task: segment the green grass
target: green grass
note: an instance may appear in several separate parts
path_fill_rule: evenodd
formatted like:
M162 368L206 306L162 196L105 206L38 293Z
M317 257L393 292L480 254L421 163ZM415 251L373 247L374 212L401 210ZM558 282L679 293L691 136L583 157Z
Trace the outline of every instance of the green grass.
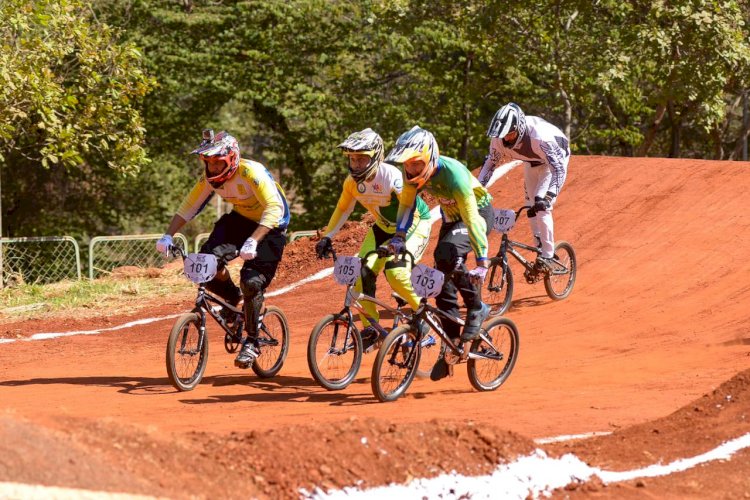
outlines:
M0 319L14 321L30 316L37 316L42 312L53 315L62 314L72 314L79 310L84 311L89 315L94 311L98 315L121 314L130 310L155 304L160 297L188 294L194 287L182 276L168 275L155 277L140 276L74 281L67 281L45 285L22 285L0 289Z

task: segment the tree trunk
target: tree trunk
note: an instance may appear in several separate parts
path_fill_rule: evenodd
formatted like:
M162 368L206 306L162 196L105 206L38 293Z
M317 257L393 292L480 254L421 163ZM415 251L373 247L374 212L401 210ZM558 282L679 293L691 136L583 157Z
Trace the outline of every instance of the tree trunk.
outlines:
M655 110L654 118L647 131L643 142L637 152L637 156L647 156L650 149L656 136L656 134L665 114L667 107L665 103L660 103Z
M680 114L679 116L673 101L669 101L668 107L668 111L670 119L671 141L669 155L670 158L680 158L681 126L682 128L682 119Z

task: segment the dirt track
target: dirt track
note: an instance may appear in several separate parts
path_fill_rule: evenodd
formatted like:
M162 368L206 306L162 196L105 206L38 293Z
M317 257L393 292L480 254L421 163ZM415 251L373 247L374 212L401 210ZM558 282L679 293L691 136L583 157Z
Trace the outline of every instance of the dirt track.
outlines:
M178 393L167 383L164 365L165 342L171 319L115 332L0 345L0 400L5 413L3 428L5 437L27 435L10 429L39 425L45 430L38 435L57 443L64 439L112 458L111 468L117 471L121 452L110 454L107 436L122 431L124 441L185 443L200 440L203 453L237 433L279 432L292 457L303 449L325 449L323 438L360 432L387 433L389 424L404 436L404 446L420 447L420 440L406 438L422 428L439 434L465 428L464 421L491 426L494 438L509 431L513 445L491 453L442 463L430 453L432 473L465 464L485 471L496 461L526 452L533 438L600 431L616 431L664 417L710 392L750 366L750 258L750 223L741 202L750 190L750 163L686 160L573 157L567 182L555 210L556 237L574 243L579 263L578 278L572 295L565 301L551 302L540 285L526 285L516 267L515 303L507 315L517 323L521 336L520 358L509 381L494 393L473 392L462 368L451 378L437 383L417 379L404 398L392 404L377 404L370 391L369 375L373 354L366 357L356 382L343 392L328 392L315 385L306 369L305 346L310 330L323 314L340 310L343 291L328 277L269 300L286 311L291 323L292 343L289 356L279 377L266 381L232 367L232 356L225 353L216 327L212 331L210 360L203 383L191 393ZM171 479L160 484L134 465L123 466L118 480L81 479L74 466L59 465L74 472L47 476L24 471L30 467L8 453L0 461L0 479L178 496L189 494ZM276 484L256 481L263 468L248 469L247 488L240 493L212 479L193 494L294 496L294 485L348 483L326 478L329 466L278 478ZM516 208L522 203L522 171L518 168L493 186L496 207ZM49 322L42 319L1 327L7 331L21 330L21 336L80 328L85 319ZM173 314L191 307L188 285L185 296L147 310L153 316ZM365 476L367 485L409 478L400 473ZM750 431L750 423L744 420L722 436L727 439ZM511 236L528 241L528 225L523 219ZM120 318L92 320L86 329L121 323ZM727 493L750 494L750 484L746 481ZM215 458L208 470L227 472L226 464ZM314 266L300 265L298 279L311 274ZM699 489L692 493L667 489L676 495L705 494ZM458 452L438 447L443 455ZM430 474L428 466L413 473ZM618 463L604 456L600 463ZM432 264L430 248L425 262ZM492 249L500 239L493 235Z

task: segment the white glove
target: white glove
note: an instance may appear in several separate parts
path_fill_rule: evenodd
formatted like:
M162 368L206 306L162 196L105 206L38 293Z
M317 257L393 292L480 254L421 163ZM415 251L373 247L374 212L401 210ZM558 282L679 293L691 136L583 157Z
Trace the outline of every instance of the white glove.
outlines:
M478 266L470 271L469 271L468 275L470 280L473 284L477 286L481 285L484 281L488 271L488 267Z
M250 237L244 243L241 248L240 253L240 257L245 260L250 260L254 259L257 255L257 241Z
M174 246L173 245L173 238L170 234L165 234L156 242L156 248L158 252L168 257L170 247Z

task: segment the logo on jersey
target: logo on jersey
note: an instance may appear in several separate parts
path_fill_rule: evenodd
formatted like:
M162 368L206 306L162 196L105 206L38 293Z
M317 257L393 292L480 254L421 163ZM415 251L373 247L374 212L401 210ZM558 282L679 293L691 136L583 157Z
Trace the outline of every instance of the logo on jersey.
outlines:
M383 186L378 183L373 183L372 188L373 186L373 192L378 193L382 193L383 191Z
M456 201L452 199L448 199L444 198L440 197L442 198L439 198L439 203L442 205L447 206L456 205L457 203Z
M359 183L358 182L357 187L358 192L362 194L363 193L366 191L366 185L365 187L364 183Z

